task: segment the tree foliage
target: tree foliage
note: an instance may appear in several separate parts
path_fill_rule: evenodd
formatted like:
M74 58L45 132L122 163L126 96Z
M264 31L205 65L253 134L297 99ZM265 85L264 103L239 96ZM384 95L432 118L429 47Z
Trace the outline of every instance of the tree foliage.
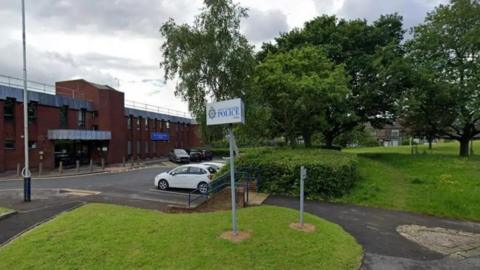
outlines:
M460 155L465 156L469 155L468 143L480 132L480 2L476 0L452 0L449 5L441 5L427 15L425 22L413 29L413 39L406 44L409 50L408 57L413 63L412 68L425 80L420 80L420 84L410 90L408 114L419 114L423 117L410 119L417 124L422 121L427 121L430 129L434 129L439 136L450 139L458 140L461 144ZM427 119L429 114L435 117L436 121Z
M307 46L312 46L323 49L325 57L335 65L343 65L348 80L346 83L347 93L341 101L337 100L331 101L328 108L322 110L310 111L317 113L317 121L311 122L310 126L305 125L306 134L312 133L310 129L321 130L325 144L330 145L337 136L350 131L360 124L368 121L377 126L393 120L397 102L408 81L408 70L403 60L404 52L400 43L403 37L402 18L395 14L381 17L371 25L364 20L354 20L350 21L338 19L334 16L322 16L306 23L303 29L295 29L276 38L276 44L267 43L262 45L262 49L257 55L257 60L262 63L269 61L276 55L282 57L290 51ZM280 104L282 101L282 96L268 98L277 98ZM271 94L268 90L264 89L264 93ZM279 106L283 106L287 103L283 101ZM286 131L280 128L281 133ZM311 100L307 95L306 99Z
M298 136L303 136L306 146L310 145L312 135L319 131L325 134L330 134L337 126L350 121L353 116L346 98L350 95L343 66L334 64L328 60L324 51L316 47L306 46L288 51L269 55L257 66L255 80L261 99L261 103L269 109L270 113L269 129L275 134L282 134L292 146L294 145Z
M172 18L161 26L160 31L165 40L161 47L163 55L163 59L160 65L164 70L164 75L166 80L178 79L175 93L188 102L190 111L201 121L205 111L205 103L210 100L216 101L236 97L243 97L250 86L251 75L255 66L255 61L252 47L244 36L239 31L241 18L248 16L246 10L229 0L204 0L205 7L197 17L192 25L184 24L178 26Z

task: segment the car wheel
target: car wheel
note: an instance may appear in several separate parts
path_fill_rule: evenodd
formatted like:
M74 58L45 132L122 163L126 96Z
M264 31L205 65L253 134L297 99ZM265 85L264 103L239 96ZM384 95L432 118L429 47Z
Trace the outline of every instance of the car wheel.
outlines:
M163 190L169 189L168 188L169 186L167 181L162 179L162 180L159 181L158 185L158 189Z
M201 182L200 184L199 182L197 189L198 189L200 193L205 194L209 193L208 192L208 189L209 187L207 183L203 182Z

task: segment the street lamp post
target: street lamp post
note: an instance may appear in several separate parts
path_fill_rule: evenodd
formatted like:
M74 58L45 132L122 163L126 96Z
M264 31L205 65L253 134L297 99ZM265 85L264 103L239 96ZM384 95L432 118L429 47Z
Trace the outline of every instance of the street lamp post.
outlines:
M27 202L31 201L31 174L29 168L29 148L28 141L29 143L28 132L28 101L27 78L26 51L26 41L25 18L25 0L22 0L22 29L23 51L23 72L24 86L23 97L24 101L23 103L24 125L24 153L25 165L22 171L22 175L24 179L24 201Z

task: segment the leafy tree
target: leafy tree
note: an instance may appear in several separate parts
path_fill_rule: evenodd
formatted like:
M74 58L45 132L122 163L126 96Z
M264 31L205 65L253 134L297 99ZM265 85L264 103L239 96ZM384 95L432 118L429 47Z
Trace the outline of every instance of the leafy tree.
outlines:
M179 78L175 93L189 103L189 108L203 126L204 135L208 137L204 121L205 103L210 100L216 101L236 97L243 97L250 86L250 79L255 66L255 60L253 54L253 48L239 31L241 18L248 16L246 10L230 0L204 0L205 7L197 17L192 25L183 24L178 26L171 18L160 27L160 32L165 39L161 47L163 54L163 59L160 65L164 70L164 75L166 80ZM216 131L217 135L222 133Z
M320 131L325 137L332 136L327 142L328 146L332 145L337 126L349 122L353 115L348 109L350 107L347 101L349 91L343 66L333 64L326 56L325 52L317 47L306 46L285 52L281 52L269 55L257 66L255 80L258 91L260 91L261 103L268 108L270 113L269 130L276 135L282 135L290 145L295 146L297 136L302 136L307 147L311 145L311 138L314 133Z
M469 156L469 142L480 132L480 2L476 0L452 0L449 5L440 5L432 12L427 15L425 22L413 29L413 39L408 42L409 57L414 63L413 67L429 81L435 88L434 92L430 87L417 87L413 89L414 95L420 104L430 104L425 109L427 113L437 112L437 122L432 125L442 137L460 141L460 156Z
M324 134L326 144L330 144L331 139L345 132L349 132L358 125L367 121L378 127L393 120L395 115L396 104L408 82L407 69L403 59L404 52L401 43L403 36L402 19L399 15L392 15L382 16L372 24L368 24L365 20L355 20L349 21L342 19L338 19L334 16L322 16L306 23L303 29L295 29L276 38L276 44L264 43L262 49L257 55L257 60L263 63L270 55L282 53L308 45L320 47L325 51L328 59L337 65L343 65L348 78L347 86L350 90L347 100L340 103L349 105L345 107L333 105L330 112L325 115L330 115L329 122L335 121L340 116L349 115L350 119L339 119L332 129ZM349 111L351 107L355 109L351 112ZM341 111L345 109L349 112Z

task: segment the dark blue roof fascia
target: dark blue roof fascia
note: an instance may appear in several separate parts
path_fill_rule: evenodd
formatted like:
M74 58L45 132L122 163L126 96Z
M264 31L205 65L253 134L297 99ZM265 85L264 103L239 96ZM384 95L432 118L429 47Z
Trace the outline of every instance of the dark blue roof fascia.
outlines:
M153 112L145 111L129 108L125 108L125 116L127 116L131 115L135 117L139 117L146 118L155 119L173 122L177 122L191 124L195 124L195 122L193 119L182 117Z
M29 100L32 101L38 102L38 104L55 107L67 106L72 109L85 109L89 111L93 111L93 107L90 102L82 100L78 100L70 97L42 93L30 91L29 94ZM15 98L19 102L23 102L23 91L22 89L0 85L0 100L4 100L7 98Z

